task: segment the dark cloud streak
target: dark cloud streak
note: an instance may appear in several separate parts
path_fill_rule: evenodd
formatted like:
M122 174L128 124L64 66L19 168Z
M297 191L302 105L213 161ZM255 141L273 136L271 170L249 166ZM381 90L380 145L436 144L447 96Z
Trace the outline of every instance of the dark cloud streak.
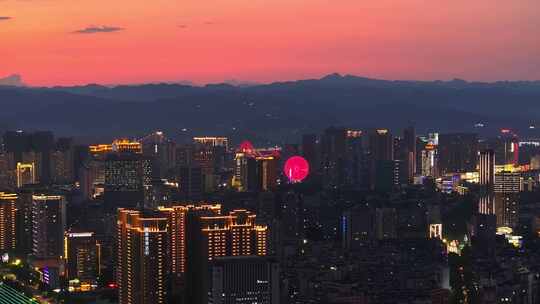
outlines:
M0 16L0 21L12 20L11 19L13 18L9 16Z
M90 26L83 29L75 31L72 33L79 34L90 34L103 33L107 33L116 32L124 30L124 28L112 26Z

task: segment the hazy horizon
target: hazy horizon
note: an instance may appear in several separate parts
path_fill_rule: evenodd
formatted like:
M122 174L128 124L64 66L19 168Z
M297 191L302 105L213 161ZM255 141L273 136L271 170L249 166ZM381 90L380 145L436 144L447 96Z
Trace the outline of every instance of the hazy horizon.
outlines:
M246 79L231 78L207 82L196 82L189 79L171 80L151 80L143 82L124 82L112 83L94 82L71 84L64 85L62 84L36 85L26 82L24 75L16 74L4 75L0 75L0 85L7 85L4 81L10 80L14 77L19 77L18 82L18 86L22 86L32 88L42 88L63 87L82 86L97 85L106 87L125 86L132 86L158 84L183 85L198 87L203 87L207 85L220 84L228 84L236 86L246 86L267 85L275 83L291 82L309 80L318 80L331 75L339 75L343 77L349 76L384 81L426 82L448 82L457 80L472 83L487 83L510 82L540 82L540 78L536 79L503 79L487 80L465 79L457 77L453 77L441 79L407 79L389 78L373 77L362 74L354 74L335 72L330 72L319 75L308 76L304 78L284 79L275 79L262 82Z

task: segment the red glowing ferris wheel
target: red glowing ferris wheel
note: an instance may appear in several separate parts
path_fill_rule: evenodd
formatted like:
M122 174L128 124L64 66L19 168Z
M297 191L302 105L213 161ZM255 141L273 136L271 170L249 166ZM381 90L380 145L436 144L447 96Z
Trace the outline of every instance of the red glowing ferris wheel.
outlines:
M304 158L299 156L293 156L286 161L284 167L284 173L288 178L291 183L296 183L301 182L308 176L309 172L309 165L308 161Z

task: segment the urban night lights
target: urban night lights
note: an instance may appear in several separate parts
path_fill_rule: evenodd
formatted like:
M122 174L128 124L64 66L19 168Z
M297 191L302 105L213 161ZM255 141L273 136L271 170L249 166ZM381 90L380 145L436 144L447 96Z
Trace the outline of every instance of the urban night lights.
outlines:
M92 1L0 1L0 304L473 304L540 304L540 4L538 0L498 1L275 0L271 1L224 0Z

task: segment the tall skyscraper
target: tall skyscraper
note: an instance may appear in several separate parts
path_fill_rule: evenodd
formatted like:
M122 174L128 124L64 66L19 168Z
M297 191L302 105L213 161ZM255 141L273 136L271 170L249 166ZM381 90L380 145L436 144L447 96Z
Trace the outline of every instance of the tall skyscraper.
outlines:
M365 241L376 239L375 230L375 210L367 205L362 204L354 207L351 209L344 212L341 219L342 239L342 243L343 249L347 250L347 251L361 248L361 246Z
M505 227L516 228L517 226L519 215L518 216L519 208L519 194L521 186L521 174L518 172L504 172L497 172L495 175L494 189L495 195L495 214L497 217L497 227Z
M417 168L416 161L417 157L416 142L416 136L415 127L412 125L403 130L403 150L404 156L403 160L406 162L408 181L412 181L413 177L416 173L416 166Z
M252 192L268 191L273 189L277 186L278 163L280 158L280 154L279 150L271 149L254 149L250 142L244 141L236 153L235 158L235 169L233 181L233 185L240 191L254 191Z
M496 154L497 158L497 165L503 165L509 164L518 165L519 163L519 139L517 135L509 129L502 129L499 135L496 139L493 148Z
M422 151L417 154L417 159L419 163L417 166L417 172L420 172L422 176L436 177L439 176L439 170L438 165L439 161L438 142L438 133L429 133L427 137L418 138L417 143L417 151Z
M278 215L280 220L279 231L279 240L284 243L297 244L305 237L305 226L306 215L303 196L290 190L282 197L277 198L280 202Z
M387 167L387 163L394 161L394 138L388 129L377 129L369 131L368 142L369 166L369 178L370 182L369 184L371 189L375 189L378 180L381 180L377 176L385 173L377 172L380 168Z
M479 208L478 210L479 214L490 215L494 215L495 213L495 196L492 192L488 192L481 195L480 194L479 203Z
M372 161L385 160L394 160L393 145L393 137L389 130L385 129L378 129L376 130L372 130L369 134L369 151Z
M36 186L26 186L19 191L17 203L17 222L16 226L17 232L17 253L24 255L31 254L33 249L33 195L46 192L46 189L42 189Z
M75 163L74 156L74 151L72 145L72 140L69 138L59 138L54 149L50 152L50 164L51 182L58 184L64 184L73 183L75 176L75 171L74 167Z
M346 145L347 137L347 129L331 127L325 130L322 139L321 149L322 153L321 159L322 163L322 172L323 182L325 186L339 186L345 184L346 172L345 170L347 153Z
M3 141L4 147L6 152L11 152L14 156L14 162L22 162L22 153L31 150L31 140L29 135L21 130L17 131L8 131L4 133L3 137Z
M18 130L20 131L9 131L4 134L4 145L6 152L13 153L13 161L16 163L24 163L28 164L33 163L36 171L34 173L37 181L44 183L49 183L51 178L51 163L50 154L54 147L54 137L51 131L40 131L32 133L28 133Z
M152 164L152 169L154 177L164 177L169 170L173 169L175 164L176 146L174 142L165 136L165 134L161 131L155 131L144 137L139 140L142 146L142 154L150 159Z
M32 161L32 163L22 163L18 162L17 164L16 171L16 179L17 187L20 188L26 185L38 183L37 182L35 165Z
M207 151L211 152L212 165L214 169L212 173L219 173L223 171L227 170L229 159L229 141L227 137L212 137L209 136L205 137L193 137L194 147L195 150L199 150Z
M184 200L193 201L199 200L202 196L204 190L203 179L203 175L202 168L196 164L192 165L179 167L179 189L182 196Z
M35 257L44 259L49 258L61 258L64 254L64 235L66 224L66 201L64 197L60 195L49 195L41 194L41 195L32 195L32 252Z
M0 188L5 190L9 189L11 190L16 188L16 170L14 158L14 154L12 152L0 151Z
M262 156L262 155L255 158L255 163L251 164L254 166L254 172L252 173L251 182L252 183L248 182L248 184L252 184L252 190L259 191L267 191L274 190L277 185L278 163L279 158L273 155Z
M397 238L397 231L398 219L397 212L395 208L377 208L375 215L375 223L376 231L375 229L377 239L381 240L384 239L393 239Z
M310 165L314 170L312 171L316 171L319 169L318 144L317 135L313 134L305 134L302 138L302 144L301 148L303 157L307 160Z
M101 272L100 264L101 252L101 246L97 241L93 232L67 232L65 235L65 255L67 275L68 280L78 279L82 283L91 284L95 284Z
M145 195L150 189L151 181L151 167L149 159L140 155L131 153L124 154L109 154L105 160L104 176L105 180L105 202L110 207L134 207L138 205L143 206Z
M169 257L167 247L167 218L156 214L145 214L140 211L129 210L120 208L118 212L117 233L117 262L116 273L119 290L119 304L159 304L166 303L167 297L166 281L168 273L167 261Z
M493 190L493 188L495 181L495 152L492 150L482 150L479 155L479 181L480 185L484 187L489 191Z
M375 163L375 175L373 181L373 189L383 192L387 192L397 188L408 183L408 174L406 166L408 164L404 161L400 160L380 160Z
M504 171L495 173L494 178L494 193L502 193L506 194L515 193L519 193L521 185L521 173L517 172L508 172Z
M358 188L362 186L366 186L366 182L368 181L368 177L365 176L368 172L367 168L368 169L366 161L367 159L364 154L364 149L363 145L364 137L363 132L359 130L347 130L347 139L346 146L347 150L346 163L346 183L353 186L354 188Z
M211 264L210 269L211 275L209 297L209 303L216 304L238 303L247 304L255 303L268 304L280 304L280 298L279 285L280 287L279 265L277 262L265 257L249 256L243 256L241 257L222 257L214 259Z
M478 139L476 134L468 133L453 133L451 134L443 134L439 135L439 143L438 147L439 155L439 168L442 174L452 173L471 172L476 170L478 158Z
M191 205L175 206L167 208L160 208L160 210L168 220L169 238L169 247L171 259L171 269L173 274L182 274L185 272L186 262L186 249L188 245L186 241L188 232L187 219L188 214L194 214L199 217L204 216L221 216L221 205L217 204L208 204L206 205ZM200 234L200 231L190 232L193 233Z
M39 171L39 178L42 183L49 183L51 180L51 151L53 150L55 141L53 133L49 131L38 131L31 134L31 141L32 149L35 153L39 153L41 161L37 167Z
M18 198L17 194L11 193L0 192L0 252L4 252L14 250L16 247L16 221L17 207L16 203Z

